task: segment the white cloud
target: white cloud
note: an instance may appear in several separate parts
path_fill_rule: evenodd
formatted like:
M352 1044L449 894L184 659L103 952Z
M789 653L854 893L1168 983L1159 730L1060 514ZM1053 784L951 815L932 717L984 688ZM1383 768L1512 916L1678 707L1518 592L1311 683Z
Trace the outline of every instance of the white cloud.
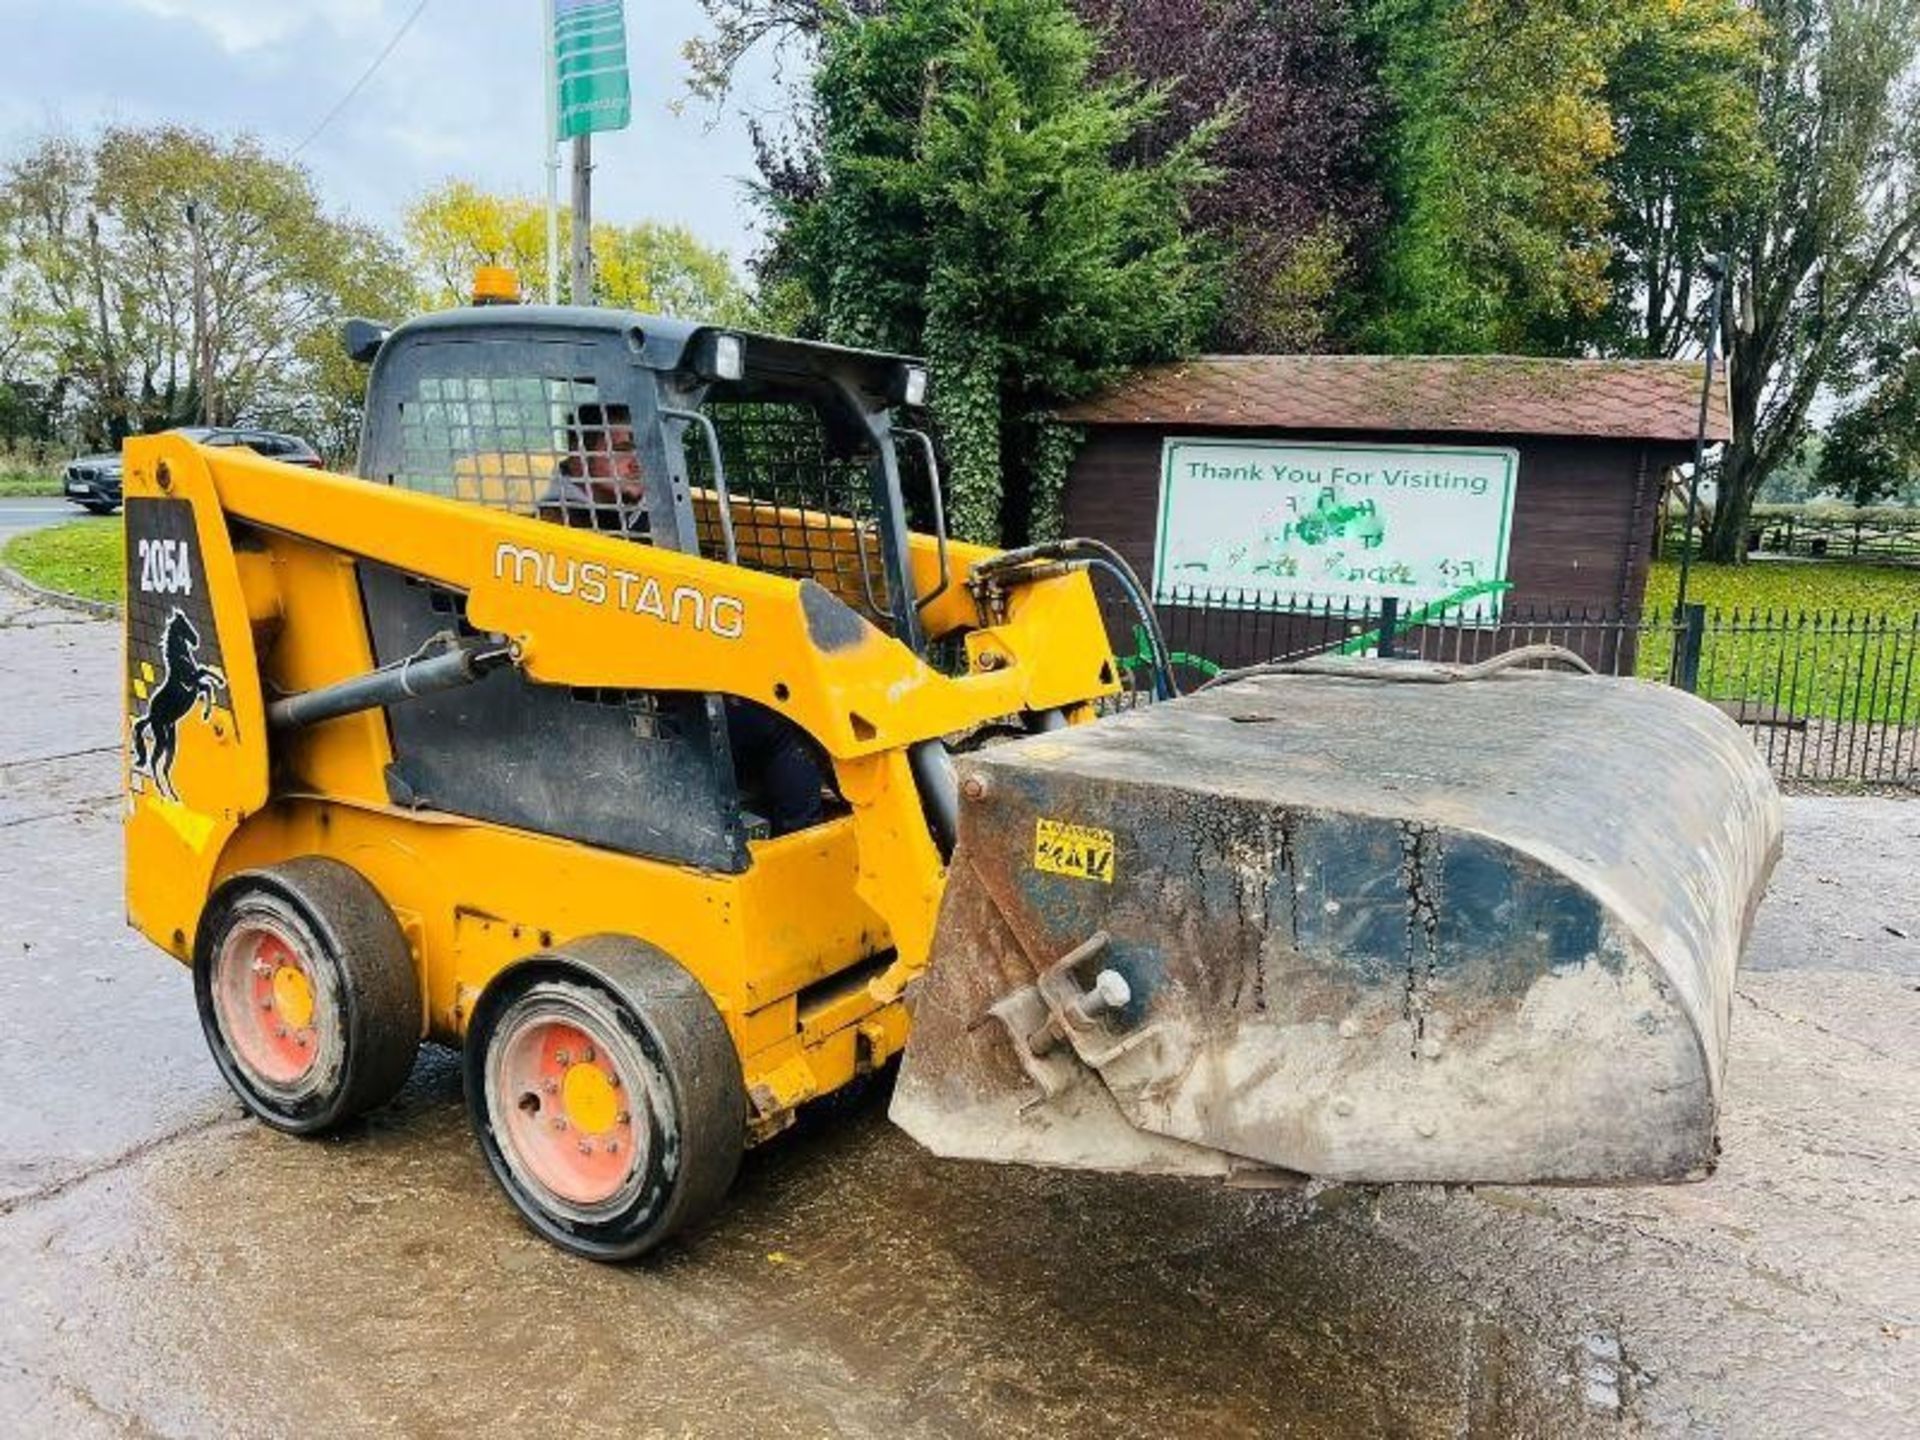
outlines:
M276 152L289 152L331 110L386 44L417 0L30 0L32 46L0 47L0 162L52 127L85 135L104 123L185 123L220 134L251 133ZM536 0L431 0L422 17L359 94L300 155L330 207L390 227L413 198L444 179L457 176L497 190L536 194L544 187L541 7ZM686 93L680 44L705 24L697 0L629 0L634 128L595 137L596 212L610 219L679 221L741 262L754 247L753 214L739 183L754 167L742 119L730 111L714 127L703 104L675 115L671 103Z
M381 0L131 0L134 7L168 20L187 20L208 33L229 53L238 54L285 42L313 24L322 24L340 34L353 35L377 31L385 7Z

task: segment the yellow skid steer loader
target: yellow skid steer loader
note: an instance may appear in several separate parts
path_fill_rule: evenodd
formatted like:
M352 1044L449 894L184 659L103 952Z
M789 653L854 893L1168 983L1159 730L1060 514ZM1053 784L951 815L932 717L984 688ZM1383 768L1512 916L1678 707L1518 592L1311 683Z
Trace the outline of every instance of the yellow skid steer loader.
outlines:
M498 1183L538 1232L603 1260L637 1256L718 1204L745 1148L782 1130L801 1106L905 1055L893 1116L933 1151L995 1160L1198 1175L1280 1171L1359 1181L1627 1181L1695 1177L1711 1169L1734 969L1781 834L1773 784L1734 725L1702 703L1657 686L1515 667L1492 674L1384 662L1271 667L1191 697L1163 702L1101 719L1120 683L1089 574L1118 580L1153 633L1148 598L1110 550L1074 540L1001 554L947 538L933 443L903 422L925 401L926 372L908 359L605 310L493 306L347 332L371 371L357 476L324 475L166 435L127 444L128 903L133 925L188 966L213 1059L254 1115L288 1133L322 1132L394 1096L424 1039L461 1047L471 1123Z

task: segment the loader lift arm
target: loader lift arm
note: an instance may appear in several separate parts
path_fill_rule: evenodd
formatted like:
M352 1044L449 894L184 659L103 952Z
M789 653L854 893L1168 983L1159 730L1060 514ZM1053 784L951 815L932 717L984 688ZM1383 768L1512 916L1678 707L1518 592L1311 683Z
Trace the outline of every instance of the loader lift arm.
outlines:
M964 633L968 672L946 676L813 581L794 580L613 536L323 473L297 473L243 453L214 453L173 437L129 447L136 480L207 506L225 522L290 535L463 593L469 625L510 644L527 679L544 685L736 695L766 705L804 730L829 758L838 790L852 807L862 860L861 896L888 920L898 958L875 986L889 998L925 967L942 887L943 864L915 778L914 748L977 723L1011 714L1075 709L1118 687L1096 604L1086 576L1071 572L1016 590L1000 623L983 625L964 586L953 586L922 611L930 634ZM937 590L942 563L971 568L992 551L915 534L909 557L921 593Z

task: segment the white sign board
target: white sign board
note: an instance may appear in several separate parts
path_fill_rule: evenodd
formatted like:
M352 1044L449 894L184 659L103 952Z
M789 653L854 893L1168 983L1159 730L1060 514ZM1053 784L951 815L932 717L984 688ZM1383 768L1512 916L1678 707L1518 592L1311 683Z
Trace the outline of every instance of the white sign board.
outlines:
M1165 442L1153 584L1156 601L1255 606L1293 598L1374 602L1391 595L1407 610L1458 596L1471 612L1492 613L1499 593L1481 587L1505 579L1518 457L1513 448L1356 445L1170 438Z

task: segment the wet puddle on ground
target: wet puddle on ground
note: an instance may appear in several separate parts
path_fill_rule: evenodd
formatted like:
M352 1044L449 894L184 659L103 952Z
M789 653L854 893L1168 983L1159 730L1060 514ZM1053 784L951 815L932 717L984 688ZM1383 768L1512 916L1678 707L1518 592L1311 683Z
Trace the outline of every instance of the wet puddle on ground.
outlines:
M672 1434L1101 1434L1506 1435L1577 1432L1600 1426L1558 1320L1513 1312L1373 1227L1365 1193L1250 1194L1179 1182L976 1166L931 1159L886 1122L881 1094L838 1103L750 1158L726 1211L703 1232L652 1262L617 1270L566 1258L525 1232L493 1188L468 1135L453 1063L436 1052L397 1107L341 1139L302 1143L232 1119L164 1147L133 1171L43 1203L11 1221L0 1263L19 1264L24 1281L12 1328L31 1372L86 1376L78 1406L164 1431L290 1433L319 1426L426 1434L554 1429Z

